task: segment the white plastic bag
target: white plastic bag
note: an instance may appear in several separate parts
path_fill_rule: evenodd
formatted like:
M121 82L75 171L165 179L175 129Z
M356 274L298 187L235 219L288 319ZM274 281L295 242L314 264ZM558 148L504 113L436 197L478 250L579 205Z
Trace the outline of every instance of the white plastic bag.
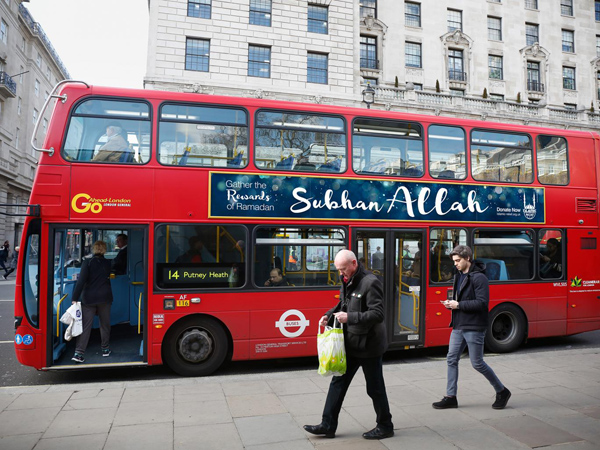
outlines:
M333 375L340 376L345 374L347 365L343 331L341 323L339 328L335 326L338 321L334 319L334 327L326 326L323 333L321 333L321 327L319 324L319 332L317 338L317 342L319 361L318 374L325 376Z
M65 332L64 339L69 342L72 338L72 337L80 335L82 332L82 320L81 303L77 302L71 305L60 318L60 321L68 326Z

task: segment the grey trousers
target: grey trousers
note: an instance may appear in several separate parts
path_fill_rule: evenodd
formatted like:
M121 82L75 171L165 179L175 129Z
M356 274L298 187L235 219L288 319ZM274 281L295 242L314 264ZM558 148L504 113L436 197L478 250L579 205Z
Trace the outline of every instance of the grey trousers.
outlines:
M110 315L111 303L99 303L101 304L89 305L81 304L83 319L82 317L83 327L83 333L77 337L75 353L84 354L87 347L93 324L94 316L98 315L100 323L101 347L103 349L109 348L110 332L111 328L110 321Z

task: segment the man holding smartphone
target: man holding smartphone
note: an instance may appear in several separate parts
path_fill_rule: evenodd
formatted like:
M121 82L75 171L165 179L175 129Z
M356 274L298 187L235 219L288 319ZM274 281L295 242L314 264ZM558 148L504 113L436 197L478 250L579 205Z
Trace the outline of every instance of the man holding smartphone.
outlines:
M473 259L473 251L467 246L459 245L449 254L458 272L454 277L453 294L453 299L442 301L445 307L451 310L452 316L450 325L453 329L451 334L447 358L448 372L446 396L440 401L431 405L436 409L458 408L457 396L458 366L461 353L468 347L470 359L473 367L486 377L496 392L496 399L491 408L504 409L512 393L503 385L494 372L483 360L484 339L488 323L489 287L487 276L484 274L485 264Z

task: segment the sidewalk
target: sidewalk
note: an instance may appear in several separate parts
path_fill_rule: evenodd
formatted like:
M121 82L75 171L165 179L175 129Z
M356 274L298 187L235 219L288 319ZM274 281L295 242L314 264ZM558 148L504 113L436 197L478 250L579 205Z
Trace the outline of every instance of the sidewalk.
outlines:
M461 362L458 409L434 410L430 404L442 398L445 390L446 363L442 360L410 364L385 364L384 371L396 432L393 438L377 441L365 441L360 435L374 426L375 413L365 390L362 372L358 373L345 401L336 438L327 439L306 434L301 425L319 423L329 380L309 371L151 381L5 388L0 388L0 448L4 450L30 449L41 450L58 449L113 450L127 449L164 450L204 449L367 450L373 449L490 450L541 448L560 450L600 450L600 348L528 354L488 355L486 360L513 394L505 410L493 410L494 392L485 379L471 368L468 359Z

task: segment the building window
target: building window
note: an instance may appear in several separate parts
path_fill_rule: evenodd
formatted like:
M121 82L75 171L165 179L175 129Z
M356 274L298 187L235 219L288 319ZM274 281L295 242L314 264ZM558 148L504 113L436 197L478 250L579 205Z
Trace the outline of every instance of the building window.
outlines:
M494 79L503 80L503 60L502 56L488 55L489 78Z
M17 111L18 115L21 115L22 109L22 98L20 97L18 98L18 102Z
M187 38L186 43L186 49L185 70L209 72L210 50L210 40L191 38Z
M565 109L569 110L573 110L573 111L577 109L577 104L567 103L565 103L564 106Z
M504 101L505 96L501 94L497 94L491 93L490 92L489 97L492 100L500 101Z
M26 41L24 37L22 37L21 46L21 50L24 52L25 51Z
M573 67L569 67L563 66L563 87L564 89L575 90L576 88L575 68Z
M562 33L562 51L565 52L573 53L575 52L574 45L574 31L568 30L564 30L563 28Z
M600 56L600 35L596 35L596 50L597 56Z
M488 16L487 20L488 24L488 39L493 40L502 41L501 18L496 17Z
M39 112L37 111L39 110L35 109L33 111L32 119L33 117L32 123L35 125L37 121Z
M423 91L423 84L421 83L413 83L414 89L416 91Z
M407 42L405 44L405 63L407 67L415 67L422 68L421 48L421 44L417 43Z
M308 4L308 31L313 33L328 34L328 7L313 5Z
M46 77L49 81L51 78L51 70L49 66L47 66L46 71Z
M536 42L539 43L539 25L530 23L526 23L526 45L532 45L536 43Z
M20 145L20 141L19 143L20 137L20 129L18 128L16 128L15 139L15 148L18 149L19 149Z
M448 56L449 78L452 81L466 81L466 74L463 69L463 50L448 49Z
M43 131L45 135L47 133L48 121L45 117L43 120Z
M410 26L417 27L421 27L421 5L418 3L409 2L405 2L405 25Z
M311 83L328 84L328 57L326 54L312 53L308 52L307 55L307 81Z
M250 0L249 23L253 25L267 26L271 26L271 10L272 4L271 0Z
M458 10L448 9L447 12L447 24L448 32L451 32L455 30L459 30L462 31L462 11Z
M36 61L37 66L41 68L42 64L42 57L40 53L38 51Z
M538 9L538 1L536 0L525 0L525 7L529 9Z
M363 84L368 85L375 86L378 84L378 80L377 78L363 77Z
M360 17L363 18L369 16L371 16L375 18L377 17L377 0L360 0Z
M561 0L561 14L567 16L573 16L573 0Z
M360 67L370 69L378 69L377 52L377 38L373 37L365 36L361 36L360 51Z
M187 15L190 17L209 19L211 18L211 0L188 0L188 6Z
M34 92L36 97L39 97L40 84L39 80L36 79L35 81L34 88Z
M540 71L540 64L537 62L527 61L527 87L528 91L543 92L543 89L541 88Z
M0 22L0 41L1 41L5 44L7 44L8 38L8 24L2 19Z
M270 60L271 48L262 46L249 45L248 50L248 75L254 77L270 78Z
M450 90L449 88L450 94L450 95L455 96L464 97L465 95L465 91L461 89L455 89L451 88Z
M595 19L596 21L600 21L600 0L595 0Z

